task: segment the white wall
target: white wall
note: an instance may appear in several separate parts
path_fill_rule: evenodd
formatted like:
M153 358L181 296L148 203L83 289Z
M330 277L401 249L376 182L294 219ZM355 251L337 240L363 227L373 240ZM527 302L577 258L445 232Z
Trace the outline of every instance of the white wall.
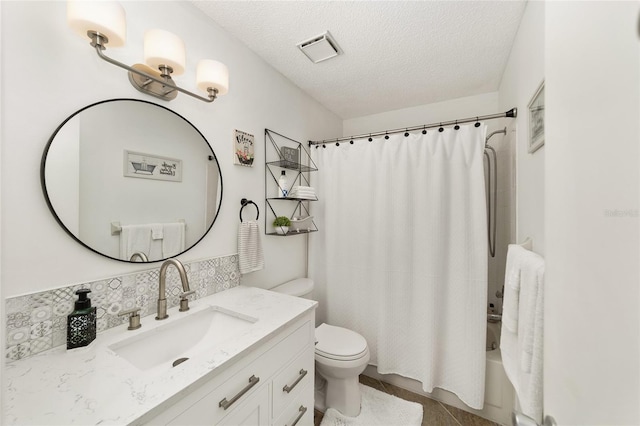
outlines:
M493 92L485 94L449 100L441 102L396 110L345 120L343 126L343 136L347 136L387 130L433 123L496 113L498 106L498 92ZM496 125L489 122L487 124Z
M529 1L527 5L502 78L499 90L499 105L502 110L516 106L519 110L515 125L516 147L517 198L516 215L516 236L513 242L522 242L528 237L533 240L533 251L545 255L544 208L544 172L545 150L544 146L532 154L528 154L528 104L544 77L544 43L545 39L544 26L545 3L540 1Z
M3 182L2 174L3 152L4 150L1 143L4 139L4 125L3 111L4 113L3 90L4 84L1 84L3 76L3 68L4 68L2 56L0 53L0 206L2 206L2 195L1 186ZM2 281L1 277L3 276L2 259L2 244L0 244L0 342L6 342L5 337L5 299L2 295ZM4 362L0 362L0 411L4 405L4 378L5 364ZM4 37L1 30L0 33L0 46L3 46ZM0 23L3 19L3 9L0 3ZM2 241L3 233L1 225L0 228L0 241ZM1 223L3 215L1 207L0 210L0 223Z
M99 59L86 39L81 39L66 26L66 2L1 2L2 14L1 36L2 44L2 159L2 297L7 297L140 270L159 265L129 265L104 258L80 246L60 228L46 207L39 180L40 159L47 140L59 124L78 109L100 100L119 97L155 100L136 91L128 81L126 72ZM175 78L179 85L195 90L195 67L200 58L214 58L228 65L230 73L230 91L212 104L206 104L184 95L169 103L156 101L185 117L205 135L220 160L224 187L222 207L217 220L209 234L194 248L179 258L185 261L236 253L239 200L244 197L255 200L264 210L264 128L268 127L301 141L336 136L342 133L342 121L310 98L187 2L122 2L127 14L128 34L127 46L106 50L107 55L129 64L143 61L143 30L158 27L177 33L184 41L187 49L187 72ZM266 270L241 278L243 283L265 287L305 274L306 248L304 237L264 237ZM233 165L232 132L236 127L256 136L256 166L248 168ZM46 83L36 83L46 77Z
M638 2L547 2L545 15L547 108L546 121L545 221L547 270L545 287L544 392L545 412L555 417L559 425L640 425L640 316L639 230L640 48L637 30L639 10Z

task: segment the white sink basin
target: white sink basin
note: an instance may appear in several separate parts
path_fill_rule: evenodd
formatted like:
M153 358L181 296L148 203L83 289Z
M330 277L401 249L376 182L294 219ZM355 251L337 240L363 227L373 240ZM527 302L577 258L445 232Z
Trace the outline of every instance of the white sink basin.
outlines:
M256 322L257 318L252 317L217 306L210 306L198 312L179 314L185 316L146 331L144 329L129 337L108 346L108 348L140 370L145 371L157 368L163 371L172 367L174 362L181 358L189 358L199 354L206 350L214 349L219 344L236 336Z

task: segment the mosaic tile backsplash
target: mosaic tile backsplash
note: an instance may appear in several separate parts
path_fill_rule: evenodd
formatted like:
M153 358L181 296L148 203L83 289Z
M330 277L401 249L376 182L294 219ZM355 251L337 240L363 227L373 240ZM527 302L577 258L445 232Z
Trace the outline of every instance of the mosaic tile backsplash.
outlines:
M56 289L6 299L6 354L7 362L18 360L58 346L66 344L67 315L72 312L76 298L75 291L81 288L89 288L92 292L88 295L97 310L97 333L127 322L128 315L118 316L119 312L136 307L141 307L140 317L156 313L159 283L159 268ZM193 262L184 264L191 290L195 290L195 294L188 296L192 301L239 285L240 276L237 255L232 255ZM167 271L166 284L166 296L168 308L178 305L182 287L177 270L171 266Z

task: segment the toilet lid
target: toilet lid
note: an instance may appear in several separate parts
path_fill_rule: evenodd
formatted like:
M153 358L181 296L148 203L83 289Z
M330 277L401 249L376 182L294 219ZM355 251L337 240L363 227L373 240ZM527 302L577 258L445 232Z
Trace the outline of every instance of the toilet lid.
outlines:
M367 342L361 335L351 330L340 327L333 326L323 323L315 329L315 338L317 342L315 348L315 352L319 355L334 359L356 359L367 350Z

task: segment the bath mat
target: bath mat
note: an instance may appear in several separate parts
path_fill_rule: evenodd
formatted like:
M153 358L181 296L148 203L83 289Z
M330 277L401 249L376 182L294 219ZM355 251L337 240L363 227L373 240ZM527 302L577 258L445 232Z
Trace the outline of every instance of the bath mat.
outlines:
M361 413L356 417L349 417L345 416L336 410L331 408L327 409L319 426L420 426L423 418L423 408L421 404L410 402L374 389L370 387L360 384L362 398Z

